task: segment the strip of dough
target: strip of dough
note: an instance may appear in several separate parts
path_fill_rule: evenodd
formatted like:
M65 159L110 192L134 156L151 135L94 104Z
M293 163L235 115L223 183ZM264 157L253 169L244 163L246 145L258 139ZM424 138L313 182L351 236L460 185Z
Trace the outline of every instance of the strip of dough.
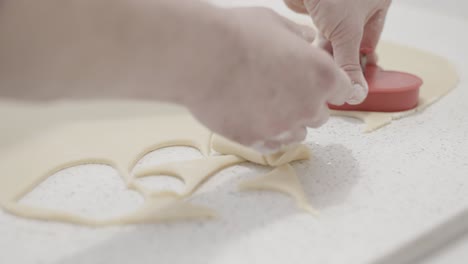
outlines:
M314 215L318 215L317 211L309 204L307 197L304 191L295 171L289 164L286 164L276 168L270 172L264 175L262 175L254 179L245 181L239 184L239 189L244 191L249 190L265 190L281 192L293 198L296 202L297 206L301 209Z

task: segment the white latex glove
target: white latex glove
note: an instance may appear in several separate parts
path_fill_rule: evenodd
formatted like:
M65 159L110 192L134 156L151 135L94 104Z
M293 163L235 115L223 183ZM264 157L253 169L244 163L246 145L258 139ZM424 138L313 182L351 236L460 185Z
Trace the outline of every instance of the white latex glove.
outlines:
M302 141L306 135L306 127L319 127L328 120L329 114L327 102L338 105L345 103L353 95L353 88L344 71L337 67L332 58L326 51L309 45L313 41L314 31L310 28L298 25L265 8L239 8L228 11L228 18L232 24L234 35L232 39L240 45L229 53L237 58L238 63L230 68L223 83L219 86L206 92L211 95L200 98L211 98L193 103L188 107L201 121L214 131L243 144L252 146L264 152L272 152L284 146Z
M300 26L264 8L221 9L200 1L186 0L133 1L123 0L4 0L1 8L0 35L2 39L0 47L0 95L17 99L44 100L63 98L120 98L169 101L185 105L209 129L241 144L255 146L262 151L274 151L282 146L302 141L306 133L305 126L318 127L328 119L327 103L342 104L351 97L353 89L346 75L333 61L332 57L321 49L310 46L316 33L310 28Z
M322 37L321 46L333 53L336 62L342 69L346 71L357 91L351 103L358 103L362 102L368 91L368 87L362 72L360 64L360 51L368 55L368 63L376 63L377 59L374 51L379 41L391 0L284 0L287 5L292 9L297 12L310 14Z

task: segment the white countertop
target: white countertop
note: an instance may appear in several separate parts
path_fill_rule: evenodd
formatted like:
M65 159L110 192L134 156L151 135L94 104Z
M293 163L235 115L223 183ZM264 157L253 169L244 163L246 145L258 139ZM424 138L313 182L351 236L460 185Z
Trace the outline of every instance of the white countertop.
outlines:
M350 119L334 118L322 129L309 132L308 141L314 153L314 160L294 164L309 198L322 215L319 219L298 211L287 197L273 193L239 193L236 189L238 180L258 173L258 168L239 166L224 171L195 194L193 201L214 208L220 212L221 218L213 221L101 228L97 229L64 224L39 222L18 218L0 211L0 263L206 263L286 263L351 264L370 263L383 254L393 250L468 207L468 84L465 80L468 76L468 38L466 34L468 23L460 10L468 10L467 4L448 0L443 8L430 8L436 1L412 1L413 6L396 1L390 13L384 39L428 50L446 57L456 65L461 77L460 86L446 97L422 113L396 122L372 134L361 134L361 123ZM49 179L26 199L31 202L98 216L124 212L135 208L142 200L125 189L117 174L107 166L89 165L66 170ZM468 237L443 253L426 260L425 264L456 263L468 258ZM172 152L156 153L146 158L146 163L164 159L190 158L197 155L177 149ZM277 0L240 0L235 2L260 2L275 6L280 12L286 12Z

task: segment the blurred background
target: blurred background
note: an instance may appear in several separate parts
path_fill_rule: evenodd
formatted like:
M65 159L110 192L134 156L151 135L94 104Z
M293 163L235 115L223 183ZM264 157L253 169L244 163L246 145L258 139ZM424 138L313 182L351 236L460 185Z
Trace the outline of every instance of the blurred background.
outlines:
M450 0L442 0L444 1L438 0L393 0L394 2L403 3L418 7L423 9L436 11L441 12L447 15L456 16L461 17L467 19L468 17L468 1Z

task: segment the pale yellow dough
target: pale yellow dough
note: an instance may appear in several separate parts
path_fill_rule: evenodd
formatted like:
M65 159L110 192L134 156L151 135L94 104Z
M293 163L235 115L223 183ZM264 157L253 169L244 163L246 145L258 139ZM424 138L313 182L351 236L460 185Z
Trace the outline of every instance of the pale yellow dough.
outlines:
M185 202L184 198L190 196L210 177L227 167L248 161L274 168L270 173L240 184L242 190L264 189L282 192L294 198L299 207L309 212L314 212L308 202L295 172L289 163L311 157L307 147L300 145L269 156L263 156L248 148L244 147L213 134L195 120L187 110L173 105L137 102L63 102L45 105L23 104L5 101L0 103L0 129L2 133L0 139L0 206L5 210L16 215L34 219L59 221L96 226L120 224L146 223L184 219L212 218L216 215L211 209ZM112 219L98 220L60 211L34 207L18 203L23 196L54 173L65 168L86 163L100 163L110 165L119 172L129 188L138 191L146 199L142 207L128 215ZM454 69L446 60L428 53L405 47L384 43L380 49L382 67L410 72L421 76L425 82L421 92L421 104L416 110L400 113L334 112L334 114L361 118L368 124L367 130L373 130L403 116L426 107L453 88L457 82L457 76ZM199 150L204 157L198 160L175 162L133 169L137 161L150 151L169 146L190 146ZM138 183L137 178L159 174L170 175L182 179L186 187L182 193L153 191ZM213 150L220 154L211 154Z
M0 140L1 151L0 170L0 204L3 209L19 216L44 220L52 220L96 226L122 224L146 223L182 219L212 218L216 215L211 209L185 202L184 198L189 196L210 177L224 168L244 162L252 157L262 160L261 165L274 164L280 165L309 157L309 151L303 146L298 146L282 153L265 157L246 148L215 135L201 125L183 108L167 104L150 104L138 102L126 102L60 103L46 106L38 105L22 105L3 101L0 105L0 117L5 121L1 128L5 135ZM139 192L145 199L144 204L137 210L128 215L112 219L98 220L60 211L35 207L18 203L21 198L53 173L65 168L86 163L98 163L110 165L119 172L129 188ZM142 167L132 171L138 160L150 151L169 146L189 146L198 149L205 157L200 159ZM152 191L136 181L137 178L162 174L176 176L185 182L185 190L181 194L164 191ZM218 146L231 146L218 151L221 155L210 155L213 137Z

